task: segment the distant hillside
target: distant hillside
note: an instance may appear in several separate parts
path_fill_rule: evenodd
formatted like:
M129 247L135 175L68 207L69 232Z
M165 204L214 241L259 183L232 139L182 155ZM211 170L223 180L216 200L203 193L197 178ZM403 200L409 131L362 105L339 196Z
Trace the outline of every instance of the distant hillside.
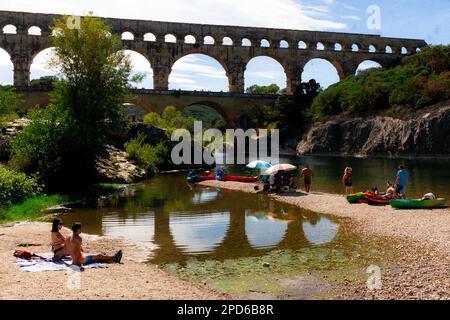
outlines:
M203 127L208 128L220 126L222 123L224 124L223 118L220 113L213 109L209 107L201 105L193 105L188 107L183 111L183 115L187 116L191 116L197 120L203 121Z
M403 58L402 65L392 69L370 69L358 75L349 77L325 90L316 97L309 111L312 121L323 121L331 116L344 115L383 114L387 115L400 116L446 100L450 98L450 45L430 47L417 54Z

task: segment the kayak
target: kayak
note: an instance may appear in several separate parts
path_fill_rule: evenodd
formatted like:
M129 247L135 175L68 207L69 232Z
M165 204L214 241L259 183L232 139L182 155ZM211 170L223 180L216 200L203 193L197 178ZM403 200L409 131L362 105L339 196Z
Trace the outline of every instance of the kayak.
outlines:
M352 204L357 203L367 203L367 197L369 197L373 194L369 193L368 193L361 192L357 193L349 195L346 196L348 202Z
M348 202L352 204L354 203L358 203L360 199L361 200L364 200L365 198L362 192L359 192L359 193L348 195L346 197Z
M425 200L423 201L419 199L413 199L407 200L401 199L397 200L392 200L390 204L393 208L408 209L432 208L441 208L445 206L446 200L447 199L441 198L440 199L432 200Z
M259 176L253 177L234 176L233 176L222 174L224 175L219 176L218 174L216 177L216 179L220 181L231 181L249 183L253 183L258 181L259 180Z
M372 197L370 196L366 196L366 201L367 199L368 204L373 205L389 205L391 201L390 199L385 199Z
M195 175L191 175L187 177L187 181L191 183L201 182L204 181L211 180L215 180L215 175L213 174L209 174L211 175L203 175L199 176Z

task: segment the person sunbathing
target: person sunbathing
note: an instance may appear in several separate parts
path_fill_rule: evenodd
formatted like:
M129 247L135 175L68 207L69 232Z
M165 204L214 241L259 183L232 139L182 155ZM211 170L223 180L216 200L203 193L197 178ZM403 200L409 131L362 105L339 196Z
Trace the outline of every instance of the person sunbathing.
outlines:
M122 250L119 250L114 256L98 255L89 254L84 251L82 247L82 238L80 237L81 231L81 223L75 223L72 227L73 234L65 239L65 247L72 259L72 264L82 267L84 265L88 265L94 263L120 263L122 256Z
M51 242L52 250L54 254L53 260L56 261L61 260L61 259L69 254L65 248L64 245L66 239L65 237L61 232L61 230L63 226L63 222L61 219L57 218L53 220L51 234Z

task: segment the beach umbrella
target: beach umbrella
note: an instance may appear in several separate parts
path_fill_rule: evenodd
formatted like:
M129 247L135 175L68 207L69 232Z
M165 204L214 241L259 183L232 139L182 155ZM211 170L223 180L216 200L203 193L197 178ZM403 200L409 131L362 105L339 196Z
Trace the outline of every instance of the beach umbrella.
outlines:
M253 169L267 169L271 167L272 165L269 163L265 161L259 160L255 160L257 161L253 161L248 164L247 167Z
M297 167L293 165L287 164L279 164L271 167L264 172L264 174L269 175L274 174L280 171L293 171L297 169Z

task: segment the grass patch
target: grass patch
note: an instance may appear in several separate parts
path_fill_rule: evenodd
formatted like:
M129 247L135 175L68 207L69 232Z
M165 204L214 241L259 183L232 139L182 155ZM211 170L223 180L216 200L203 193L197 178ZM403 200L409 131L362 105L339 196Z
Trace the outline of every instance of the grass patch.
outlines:
M30 220L34 220L42 217L42 210L47 208L67 201L67 198L61 195L39 195L27 199L21 203L11 206L7 209L0 209L0 223L11 221Z

